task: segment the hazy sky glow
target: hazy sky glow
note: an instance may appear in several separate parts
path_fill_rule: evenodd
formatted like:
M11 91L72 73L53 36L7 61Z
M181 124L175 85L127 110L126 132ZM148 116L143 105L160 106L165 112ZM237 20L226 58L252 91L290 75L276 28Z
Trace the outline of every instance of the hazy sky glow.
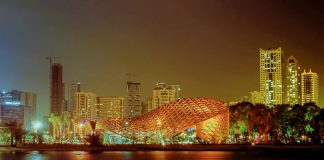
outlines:
M182 89L181 97L211 97L225 101L233 100L259 89L259 48L282 47L286 57L293 55L298 59L303 67L310 68L319 74L320 80L320 102L322 107L324 102L324 2L319 0L306 1L296 0L251 0L247 1L233 0L181 0L161 0L157 1L147 0L54 0L30 0L26 1L10 0L1 0L0 5L0 73L0 89L15 89L36 92L38 96L38 116L47 114L49 109L49 66L45 56L62 56L56 61L63 63L64 81L77 80L82 82L82 90L92 92L98 95L124 96L128 72L134 74L132 79L142 83L143 97L151 96L154 83L163 81L180 84Z

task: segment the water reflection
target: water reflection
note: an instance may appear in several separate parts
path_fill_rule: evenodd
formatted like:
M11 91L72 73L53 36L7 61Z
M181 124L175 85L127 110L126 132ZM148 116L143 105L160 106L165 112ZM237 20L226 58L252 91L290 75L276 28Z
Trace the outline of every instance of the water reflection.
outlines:
M312 159L306 154L301 154L297 155L284 153L282 154L275 154L263 152L228 152L214 151L184 152L158 151L147 151L127 152L123 151L119 152L94 152L75 151L53 152L37 152L39 151L25 152L18 151L14 152L0 152L0 160L105 160L103 159L112 160L130 160L134 159L139 160L198 160L264 160L271 159L292 160L298 159L302 160L307 159Z
M28 154L26 154L25 159L30 160L47 160L47 159L44 155L39 153L39 151L33 151Z

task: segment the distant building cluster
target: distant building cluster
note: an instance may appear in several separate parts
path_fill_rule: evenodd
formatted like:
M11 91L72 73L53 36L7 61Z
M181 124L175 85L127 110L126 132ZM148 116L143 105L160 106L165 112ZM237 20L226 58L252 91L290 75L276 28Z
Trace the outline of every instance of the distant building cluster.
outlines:
M125 89L125 95L113 96L98 95L81 89L81 82L75 81L63 82L63 68L61 63L52 63L51 57L49 57L50 63L50 115L44 119L52 121L49 128L54 128L55 121L55 117L59 117L61 124L68 129L60 131L63 134L70 134L82 136L88 133L85 124L90 121L99 121L109 119L116 119L137 117L169 103L180 99L180 85L174 84L168 84L164 82L160 82L153 86L152 97L144 100L142 97L141 83L128 80ZM260 49L260 90L251 92L249 96L243 96L240 100L228 103L231 105L244 101L248 101L254 104L264 104L270 107L282 104L288 104L292 105L312 102L318 104L319 98L319 84L318 75L310 69L301 71L302 69L297 59L293 55L285 59L282 48L276 48L272 49ZM0 122L3 123L13 121L23 124L26 129L30 130L36 115L36 94L29 92L14 91L4 91L0 93Z
M295 57L291 56L285 59L282 48L274 48L269 49L260 49L260 90L251 92L248 100L243 98L237 102L248 101L254 104L262 103L272 108L274 105L287 104L293 105L298 104L312 103L319 104L319 82L317 73L311 71L311 69L308 70L304 69L302 73L302 68L298 61ZM235 104L236 102L231 102L231 104Z
M62 79L62 65L58 63L51 64L50 93L50 114L59 117L67 117L70 122L68 126L73 134L83 136L88 133L90 128L85 126L86 122L91 121L98 121L108 119L115 119L136 117L151 111L159 107L160 106L180 99L179 95L180 89L180 85L169 85L165 83L158 83L153 90L152 98L143 101L141 95L141 83L129 81L126 83L125 96L99 96L94 93L86 92L81 89L81 82L77 81L71 81L65 84Z

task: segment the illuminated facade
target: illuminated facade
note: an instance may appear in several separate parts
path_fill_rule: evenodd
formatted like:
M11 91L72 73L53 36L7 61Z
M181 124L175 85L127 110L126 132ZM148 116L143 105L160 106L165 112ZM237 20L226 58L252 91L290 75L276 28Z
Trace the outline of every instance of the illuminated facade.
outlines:
M23 92L22 94L21 92L20 102L23 107L24 105L24 127L26 130L30 130L32 129L32 125L33 123L36 119L36 94L31 92Z
M127 100L126 98L127 104L125 108L125 117L134 117L138 116L142 114L141 94L141 83L129 82L127 82Z
M63 91L62 72L62 65L58 63L55 63L51 65L51 69L50 86L50 102L51 100L50 107L50 113L52 113L56 115L61 115L63 111Z
M74 100L76 91L77 92L81 92L81 83L77 81L70 81L68 85L68 100L67 111L72 112L75 110L74 105L75 107L74 102L75 102Z
M117 135L139 142L145 142L149 141L152 143L158 143L156 139L162 139L162 141L175 137L183 133L190 128L195 128L195 134L198 139L213 143L219 143L226 139L229 133L229 109L223 102L212 99L200 98L187 98L181 100L175 101L159 107L156 109L143 115L137 117L120 119L112 119L100 120L97 125L99 129L107 130Z
M75 117L74 117L77 121L82 122L88 121L92 120L93 121L97 120L99 116L98 109L96 105L96 95L92 93L86 92L76 92L75 95Z
M93 121L97 121L99 117L99 112L98 108L96 104L96 95L92 93L88 92L77 92L73 95L75 95L74 101L75 109L73 116L74 124L73 128L74 132L75 133L82 137L88 133L91 129L88 123L86 122Z
M152 106L151 110L163 105L169 103L173 101L178 100L180 99L179 94L180 90L180 86L178 85L169 85L165 83L157 83L155 88L153 89L153 93Z
M276 49L260 49L260 92L262 96L262 102L266 105L272 107L275 105L284 103L283 102L283 88L282 67L282 51L281 47Z
M125 98L123 97L106 97L100 96L102 97L97 97L97 103L96 101L98 107L99 115L98 119L116 118L124 118L124 104Z
M144 101L142 103L142 114L144 114L151 111L152 110L153 110L152 98L150 98L152 97L148 98Z
M0 119L2 123L5 122L15 121L18 123L23 124L24 122L24 108L21 104L21 94L22 92L15 90L13 90L9 92L3 91L5 92L1 93L0 102Z
M311 71L307 72L304 69L304 71L301 75L301 86L302 104L313 102L317 104L319 103L319 90L318 75L310 70Z
M27 92L23 92L15 90L13 90L8 92L4 91L0 93L0 123L5 123L15 121L20 124L24 124L23 125L26 130L30 130L32 127L32 122L35 120L36 116L36 95L35 93Z
M288 59L287 63L286 74L287 74L286 81L286 93L285 97L286 99L286 103L291 105L300 104L300 98L301 100L300 92L301 86L300 77L301 79L300 68L298 62L295 57L291 56Z

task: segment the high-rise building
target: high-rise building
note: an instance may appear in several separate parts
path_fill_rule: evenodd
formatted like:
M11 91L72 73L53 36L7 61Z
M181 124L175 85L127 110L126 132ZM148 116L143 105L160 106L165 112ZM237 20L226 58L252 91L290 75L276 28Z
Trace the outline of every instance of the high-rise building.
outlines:
M99 117L99 112L98 108L96 104L96 95L92 93L88 92L77 92L73 95L75 96L74 100L75 110L73 114L74 115L73 120L74 118L73 127L73 132L81 137L82 137L91 132L91 128L88 122L91 121L97 121Z
M24 107L24 125L25 129L30 130L32 129L32 125L33 123L36 119L36 94L31 92L25 92L21 93L21 105L25 106Z
M67 111L72 112L75 110L74 105L75 107L74 103L75 102L74 100L76 91L77 92L81 92L81 83L77 81L70 81L68 85L68 94L67 101L68 99Z
M0 98L0 122L5 122L16 121L17 123L24 124L24 108L21 104L21 96L22 92L21 91L13 90L8 92L4 91L2 92Z
M304 71L301 75L301 91L302 99L301 97L302 104L313 102L317 104L319 104L319 84L318 75L310 70L308 73L305 69Z
M75 103L74 101L75 106L74 109L75 107L74 115L75 115L74 119L77 121L81 123L83 123L87 121L94 121L98 120L99 114L98 108L96 104L96 95L92 93L88 92L77 92L73 95L75 95L75 99L74 97Z
M62 95L63 99L62 106L63 110L62 108L62 114L65 113L69 113L68 110L68 102L66 98L66 84L64 81L62 84Z
M263 98L262 102L270 107L272 107L275 105L284 103L283 102L283 84L282 73L283 75L282 66L282 57L283 53L281 48L273 49L265 49L265 50L260 48L260 92Z
M141 83L129 82L127 82L127 105L125 108L125 117L134 117L138 116L142 114L141 98L140 93L141 95Z
M101 97L97 97L97 104L99 112L99 120L103 120L109 118L124 118L124 102L125 98L123 97L117 97L99 96Z
M3 123L15 121L20 124L23 124L24 128L28 130L32 129L32 122L35 120L36 116L36 95L35 93L27 92L23 92L15 90L13 90L8 92L3 90L0 94L0 123Z
M153 110L152 103L152 98L151 97L142 102L142 114L148 113L149 112Z
M300 104L301 95L300 94L301 86L300 77L301 79L300 67L295 57L291 56L288 59L286 69L286 92L285 99L286 97L285 103L292 105L299 104Z
M152 109L154 109L160 106L171 102L176 100L180 99L179 94L180 90L180 86L178 85L169 85L165 83L157 83L153 91Z
M63 91L62 72L62 65L58 63L55 63L51 65L51 78L50 76L51 85L50 90L51 88L51 95L50 99L51 103L50 108L50 112L56 115L61 115L63 111Z

